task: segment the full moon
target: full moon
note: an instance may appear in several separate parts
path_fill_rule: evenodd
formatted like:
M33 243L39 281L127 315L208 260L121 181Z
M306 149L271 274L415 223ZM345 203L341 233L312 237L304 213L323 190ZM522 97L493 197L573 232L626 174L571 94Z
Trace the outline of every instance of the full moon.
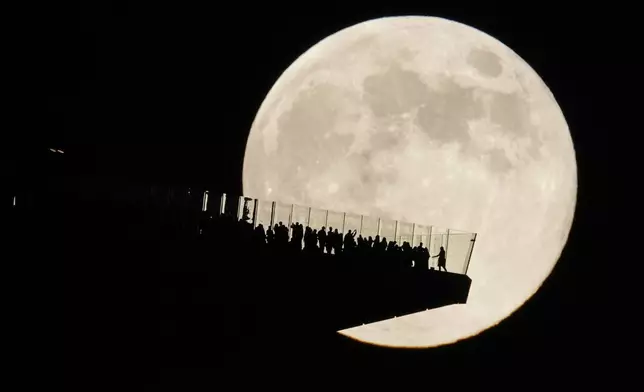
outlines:
M574 148L567 123L550 90L532 68L512 50L494 38L474 28L442 18L413 16L379 18L348 27L320 41L294 61L271 88L254 119L246 147L243 172L243 188L245 196L479 233L468 270L472 283L467 305L454 305L345 330L339 332L366 343L398 347L430 347L446 344L475 335L508 317L536 292L557 263L571 228L576 203L577 173Z

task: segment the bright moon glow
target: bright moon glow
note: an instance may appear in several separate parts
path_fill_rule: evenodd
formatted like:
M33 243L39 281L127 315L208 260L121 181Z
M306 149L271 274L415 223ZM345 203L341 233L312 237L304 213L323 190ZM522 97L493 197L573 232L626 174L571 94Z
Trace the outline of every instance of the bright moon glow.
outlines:
M243 172L244 194L251 197L477 232L477 239L468 273L473 280L467 304L440 308L345 330L340 332L364 342L397 347L427 347L450 343L478 333L506 318L534 294L554 267L567 240L575 210L577 178L574 148L566 121L551 92L532 68L507 46L479 30L440 17L388 17L361 23L333 34L309 49L282 74L266 97L255 117L247 144Z

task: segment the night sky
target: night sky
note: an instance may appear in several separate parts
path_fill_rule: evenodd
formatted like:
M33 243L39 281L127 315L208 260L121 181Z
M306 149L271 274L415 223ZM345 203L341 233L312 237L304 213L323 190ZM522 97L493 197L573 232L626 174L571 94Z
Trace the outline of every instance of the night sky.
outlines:
M578 154L583 154L584 142L580 135L588 110L585 100L607 79L588 83L594 71L588 67L591 46L608 39L598 31L589 31L586 24L571 22L570 15L550 13L545 9L529 10L530 18L516 16L525 11L522 6L501 11L497 8L464 10L460 7L398 7L394 9L371 5L369 9L334 7L320 9L307 6L302 9L238 7L180 7L173 3L157 2L137 6L105 2L100 6L52 10L51 26L43 31L42 39L45 43L41 63L46 83L44 102L46 106L38 119L39 141L68 152L67 160L79 159L73 168L81 174L125 176L140 181L151 181L199 183L224 190L239 191L245 141L255 114L267 92L282 72L302 53L321 39L343 28L364 20L386 15L422 14L439 16L459 21L483 30L512 48L532 66L552 90L570 125ZM33 136L24 142L34 143Z
M596 150L607 140L598 133L617 126L601 116L611 104L598 104L597 96L618 97L613 90L618 83L621 55L630 44L606 34L607 29L622 37L633 33L612 26L628 24L609 16L609 9L562 10L518 1L512 8L492 6L471 8L446 1L447 6L406 6L399 0L395 9L374 3L364 7L325 3L324 7L310 3L276 5L245 2L192 6L162 1L135 4L89 1L81 7L49 5L47 21L35 30L38 79L43 79L36 97L37 105L23 125L28 131L14 134L8 154L10 175L23 179L49 165L52 155L47 148L64 149L64 175L79 179L103 176L144 183L197 184L228 192L241 192L241 173L246 139L256 111L275 80L299 55L324 37L358 22L382 16L417 14L444 17L478 28L505 43L531 65L550 88L569 123L577 155L579 187L577 212L569 243L554 275L526 308L491 334L505 350L506 359L528 350L560 355L559 361L573 361L585 354L599 327L595 310L581 306L601 295L588 287L589 269L572 271L590 260L582 244L593 220L592 207L610 189L589 190L594 177L607 170L596 159ZM601 19L607 18L614 24L609 28ZM622 108L635 104L623 99ZM604 158L609 159L612 152L605 150ZM514 347L519 340L527 346Z

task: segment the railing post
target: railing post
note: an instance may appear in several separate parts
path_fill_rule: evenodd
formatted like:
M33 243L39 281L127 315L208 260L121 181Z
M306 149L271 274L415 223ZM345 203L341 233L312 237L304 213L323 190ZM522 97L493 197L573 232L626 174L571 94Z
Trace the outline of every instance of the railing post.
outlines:
M270 227L273 227L275 223L275 219L276 203L274 200L271 205L271 214L270 223Z
M203 198L202 211L205 212L207 211L208 201L209 192L206 189L203 194Z
M381 218L378 218L377 227L377 235L380 236L381 232Z
M289 239L292 238L292 227L294 211L294 204L292 204L289 213L288 221L287 225L287 229L289 234Z
M310 227L310 223L311 217L312 207L309 207L309 209L307 219L306 225Z
M246 203L246 199L243 197L245 196L239 196L239 200L237 202L237 220L241 220L244 216L244 206Z
M415 238L415 229L416 225L414 222L412 225L412 237L411 244L412 248L414 246Z
M218 212L220 216L224 214L225 210L226 200L226 194L224 193L221 194L220 201L219 210Z
M253 209L252 223L254 228L257 227L257 221L259 206L259 201L258 199L254 199L253 205L254 211Z
M431 248L432 232L433 226L430 225L429 228L429 232L428 236L427 245L426 244L428 251L429 252L432 252ZM431 257L431 253L430 254L430 263L428 264L433 264L433 257Z
M463 273L466 274L469 268L470 261L477 235L477 233L475 233L474 232L473 237L470 241L470 245L468 255L467 260L464 271Z
M328 217L329 211L327 208L325 215L325 222L324 227L327 228L328 226Z
M363 227L363 223L364 215L361 215L360 227L359 228L358 234L361 235L362 227Z
M394 238L393 240L397 242L398 223L398 220L396 220L395 223L394 234Z
M342 232L344 234L345 229L346 213L345 211L343 214Z

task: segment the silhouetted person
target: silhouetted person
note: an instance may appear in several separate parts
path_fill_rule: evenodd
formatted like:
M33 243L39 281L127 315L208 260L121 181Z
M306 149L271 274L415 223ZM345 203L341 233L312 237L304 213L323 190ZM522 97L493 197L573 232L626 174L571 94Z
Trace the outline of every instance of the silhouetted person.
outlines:
M310 251L311 249L311 240L312 230L308 225L305 229L304 236L303 235L304 243L304 250L306 251Z
M356 230L352 231L348 231L345 235L344 238L344 250L347 251L352 251L355 246L355 242L354 237L357 231Z
M298 222L297 227L297 249L300 250L302 249L302 245L304 237L304 228L302 224Z
M444 248L441 245L440 249L439 254L435 256L433 256L434 258L438 257L438 270L440 271L442 267L444 271L447 272L446 267L446 257Z
M394 251L394 250L396 246L396 241L389 241L388 245L387 246L387 251Z
M319 247L320 252L324 252L323 251L326 247L327 234L325 230L326 228L325 229L324 225L318 233Z
M275 230L275 242L282 248L286 248L288 245L288 227L287 227L280 221L278 225L276 225Z
M415 254L414 259L415 263L414 267L420 270L427 270L429 267L429 254L426 248L423 247L422 241L417 248Z
M254 236L256 243L260 246L262 246L266 244L266 236L263 225L261 224L260 224L255 228L254 232Z
M273 230L269 224L266 234L267 243L269 246L273 246L274 244L275 234Z
M304 246L305 250L309 252L313 252L317 250L317 230L314 230L307 226L304 237L304 241L305 245Z
M293 250L300 251L302 250L302 242L303 236L302 225L296 222L291 224L292 232L290 241Z
M386 237L384 237L380 240L379 245L379 251L383 252L384 251L386 250L388 242Z
M339 233L337 227L334 231L334 236L333 234L334 239L333 246L334 252L337 256L341 253L342 249L342 235Z
M331 254L331 252L333 248L333 243L335 240L335 234L332 227L329 227L329 231L327 235L325 244L326 252L327 254Z
M413 265L413 254L412 249L409 242L405 241L404 241L402 246L401 249L401 256L402 266L405 268L411 268Z

